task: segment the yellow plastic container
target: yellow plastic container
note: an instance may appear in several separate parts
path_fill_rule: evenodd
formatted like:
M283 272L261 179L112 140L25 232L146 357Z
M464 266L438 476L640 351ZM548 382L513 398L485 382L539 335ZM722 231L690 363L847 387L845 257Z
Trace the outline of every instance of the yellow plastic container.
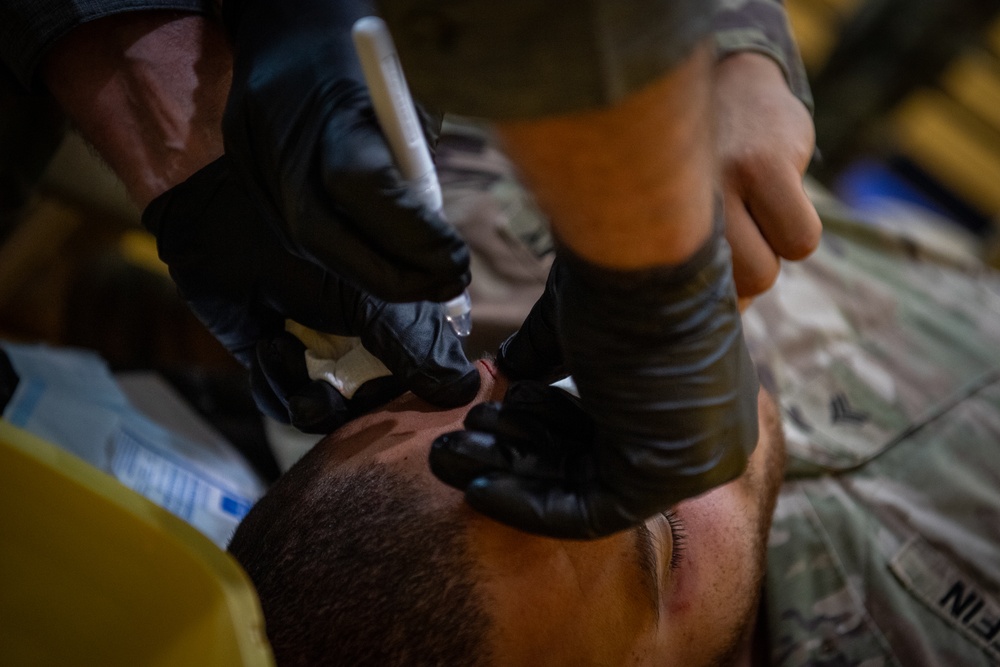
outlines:
M233 559L187 524L71 454L0 420L0 665L15 665L242 666L274 665L257 598L249 579Z

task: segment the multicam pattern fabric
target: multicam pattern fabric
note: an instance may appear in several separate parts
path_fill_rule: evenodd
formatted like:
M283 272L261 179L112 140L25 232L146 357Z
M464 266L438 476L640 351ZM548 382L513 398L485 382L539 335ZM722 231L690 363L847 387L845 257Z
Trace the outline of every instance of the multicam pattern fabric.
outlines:
M942 256L904 238L850 222L826 220L827 230L818 253L803 263L786 264L775 288L756 302L744 320L763 384L775 392L784 415L790 463L771 532L765 608L772 665L944 666L1000 664L1000 278L970 262Z
M530 195L515 179L513 166L495 146L483 126L449 116L444 125L436 149L435 161L443 192L445 216L464 238L470 250L473 280L469 287L474 322L471 336L465 342L465 350L472 356L494 353L502 341L517 330L535 302L542 294L552 257L553 243L545 220Z
M671 0L595 2L566 13L565 8L526 0L512 3L473 2L452 4L445 12L440 4L417 0L382 0L381 4L391 24L413 87L427 103L461 113L496 118L554 113L611 103L632 92L677 63L700 37L711 32L721 58L740 51L754 51L770 56L782 67L792 92L812 111L812 99L804 68L781 0ZM513 42L519 46L512 52L509 47Z
M750 51L758 52L773 58L781 67L791 90L811 111L813 107L813 100L800 54L793 38L782 0L721 0L712 20L711 29L720 58L739 52Z
M436 0L378 0L380 13L389 25L412 91L428 106L459 114L494 119L536 117L610 105L645 86L681 62L698 42L708 36L710 20L717 0L593 0L583 3L557 3L532 0L467 0L443 3Z

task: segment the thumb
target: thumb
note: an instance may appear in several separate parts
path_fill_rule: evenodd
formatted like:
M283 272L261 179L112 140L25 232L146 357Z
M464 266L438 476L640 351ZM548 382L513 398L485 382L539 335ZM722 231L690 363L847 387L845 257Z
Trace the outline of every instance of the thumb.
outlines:
M476 396L480 385L480 373L466 356L460 340L446 323L442 307L437 303L421 302L405 304L389 304L368 296L362 309L363 315L356 328L366 349L381 360L405 387L421 398L439 407L448 408L467 404Z
M534 305L519 330L502 343L498 352L497 365L512 380L535 380L554 381L567 375L558 329L558 298L563 276L563 263L557 259L552 265L543 294Z

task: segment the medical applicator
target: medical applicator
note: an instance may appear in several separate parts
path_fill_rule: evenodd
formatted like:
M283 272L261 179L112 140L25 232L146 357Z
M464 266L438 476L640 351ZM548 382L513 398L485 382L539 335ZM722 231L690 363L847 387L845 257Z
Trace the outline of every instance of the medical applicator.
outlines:
M399 168L412 191L425 206L438 213L442 212L443 198L433 162L393 43L386 24L379 17L369 16L358 20L353 26L352 35L377 118ZM444 304L446 319L458 336L465 337L471 333L471 301L467 290Z

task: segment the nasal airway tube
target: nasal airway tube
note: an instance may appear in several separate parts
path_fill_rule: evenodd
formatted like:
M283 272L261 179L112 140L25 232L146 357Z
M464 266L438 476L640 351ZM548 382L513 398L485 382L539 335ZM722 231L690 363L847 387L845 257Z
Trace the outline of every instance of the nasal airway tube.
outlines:
M425 206L439 213L442 209L442 196L435 170L397 54L386 24L378 17L370 16L358 20L353 26L352 35L377 118L403 176L408 182L411 190ZM464 337L471 333L471 300L466 292L444 304L446 318L457 335Z

